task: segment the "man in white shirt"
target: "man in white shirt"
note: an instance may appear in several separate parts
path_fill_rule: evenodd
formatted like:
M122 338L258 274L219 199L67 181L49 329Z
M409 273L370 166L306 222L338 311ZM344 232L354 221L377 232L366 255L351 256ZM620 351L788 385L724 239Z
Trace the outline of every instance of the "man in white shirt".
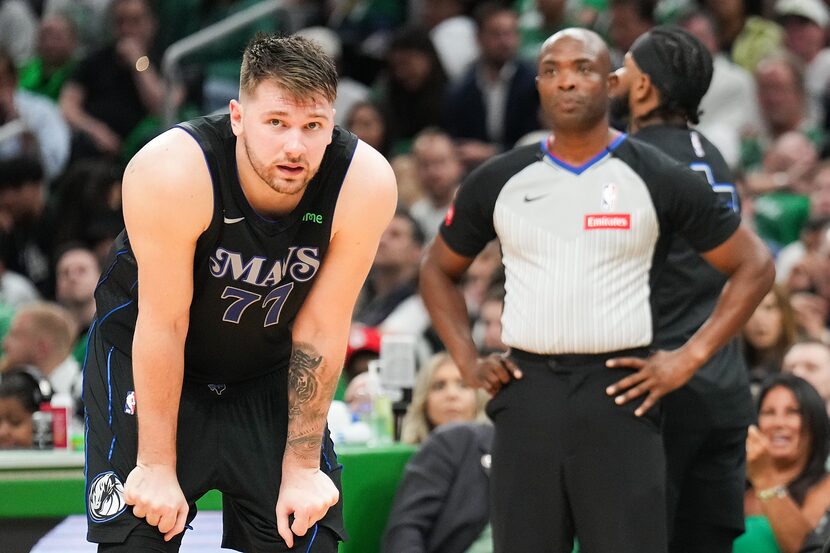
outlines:
M826 48L827 28L830 23L830 12L822 0L778 0L775 5L775 14L784 31L783 45L804 63L805 85L810 102L809 108L818 119L823 116L823 103L830 74L830 49Z
M68 160L70 151L70 131L59 109L47 98L19 89L17 69L10 55L0 48L0 158L7 159L25 154L34 155L41 161L47 180L51 180L61 172Z
M423 196L411 206L410 213L424 232L427 243L434 238L451 202L455 192L463 176L464 170L451 137L443 131L429 127L417 135L413 143L413 155L419 182Z
M3 362L5 368L20 365L32 365L38 368L49 381L56 396L70 397L75 406L79 403L82 387L82 375L80 366L70 353L76 334L76 326L69 314L57 304L44 302L29 305L22 308L16 313L9 330L2 343L4 353Z
M713 20L704 12L693 12L680 20L680 25L700 40L713 56L713 76L709 89L700 104L701 114L698 129L717 146L731 168L737 167L740 161L740 140L743 132L751 133L760 120L755 81L752 75L745 69L731 61L719 48Z

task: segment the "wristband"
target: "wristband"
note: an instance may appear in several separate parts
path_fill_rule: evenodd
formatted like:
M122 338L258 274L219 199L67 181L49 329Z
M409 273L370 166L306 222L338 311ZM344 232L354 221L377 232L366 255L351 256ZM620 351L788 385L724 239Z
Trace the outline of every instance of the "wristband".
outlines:
M773 487L758 491L756 494L757 498L762 502L765 502L775 498L784 498L788 496L788 491L786 487L782 485L778 485Z

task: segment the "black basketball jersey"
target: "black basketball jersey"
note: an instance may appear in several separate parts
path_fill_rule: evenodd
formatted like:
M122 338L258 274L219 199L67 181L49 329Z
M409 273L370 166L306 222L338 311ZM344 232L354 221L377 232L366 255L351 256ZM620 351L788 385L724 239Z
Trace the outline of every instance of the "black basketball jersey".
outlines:
M235 151L236 139L231 129L229 116L223 115L197 119L178 125L197 141L204 153L213 183L214 205L212 221L197 243L194 262L194 285L189 327L185 347L185 377L188 381L202 383L230 383L255 377L287 367L292 348L291 327L320 270L330 241L332 220L341 186L357 145L357 137L337 127L318 172L309 183L299 203L291 213L273 221L259 215L246 200L238 178ZM137 265L125 230L117 239L110 254L110 260L96 291L98 331L116 348L130 356L137 313Z
M679 347L691 337L712 313L727 279L725 275L709 265L681 236L673 238L668 254L667 261L655 282L653 293L656 305L655 345L661 348L672 349ZM702 425L739 426L751 423L753 411L747 371L737 337L713 355L686 386L667 397L665 401L670 408L666 413L666 427L696 427ZM636 134L637 138L656 146L676 160L687 165L701 175L718 195L722 202L736 212L741 210L732 174L718 149L698 131L666 125L646 126Z

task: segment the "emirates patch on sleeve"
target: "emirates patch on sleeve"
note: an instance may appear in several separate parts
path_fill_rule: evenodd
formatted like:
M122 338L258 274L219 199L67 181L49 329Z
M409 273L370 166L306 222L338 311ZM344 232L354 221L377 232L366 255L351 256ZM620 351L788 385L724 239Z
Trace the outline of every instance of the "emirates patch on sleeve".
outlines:
M454 216L454 203L452 203L449 207L445 215L445 224L446 226L450 226L453 220Z

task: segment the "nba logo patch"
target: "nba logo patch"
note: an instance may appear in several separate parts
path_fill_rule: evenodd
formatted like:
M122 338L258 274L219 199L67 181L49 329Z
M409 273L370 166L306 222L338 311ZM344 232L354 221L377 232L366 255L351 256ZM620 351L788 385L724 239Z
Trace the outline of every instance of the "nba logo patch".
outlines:
M617 185L614 183L608 183L603 186L601 197L601 210L606 212L611 211L614 209L617 199Z
M135 394L132 390L127 393L125 402L124 413L131 415L135 415L136 409L136 405Z

